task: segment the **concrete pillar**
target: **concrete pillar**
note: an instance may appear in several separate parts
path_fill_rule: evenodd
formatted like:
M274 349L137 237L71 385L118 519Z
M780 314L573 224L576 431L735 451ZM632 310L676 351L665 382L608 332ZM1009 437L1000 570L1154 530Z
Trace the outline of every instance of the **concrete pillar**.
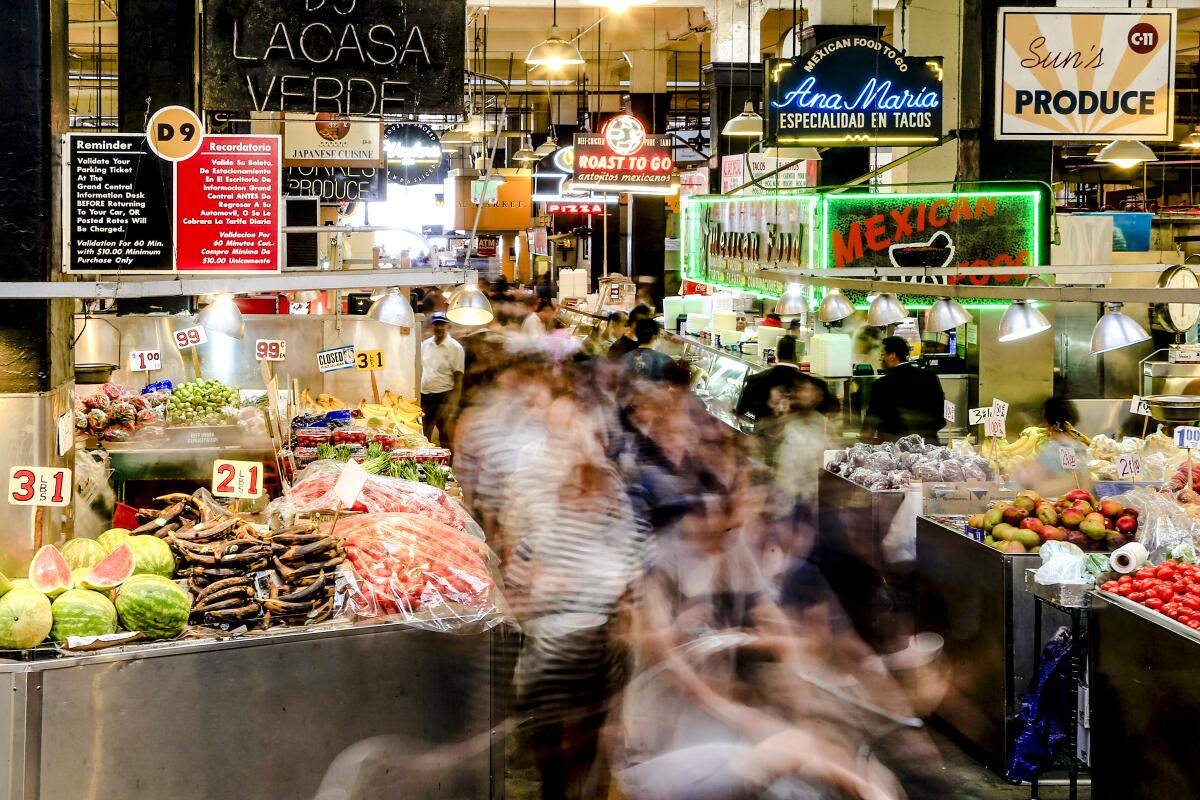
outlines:
M666 50L630 50L623 54L630 67L629 84L629 93L640 94L665 93L667 89L667 80L669 75L671 52Z
M961 31L963 0L910 0L905 11L904 3L898 4L894 12L892 28L895 45L911 55L943 56L943 134L957 128L959 116L959 94L962 69ZM897 168L883 177L882 183L953 181L958 165L958 142L952 141ZM909 148L894 148L895 157L899 157L909 152Z
M763 0L704 0L705 13L712 28L710 36L713 62L718 63L750 61L756 63L761 60L761 21L767 10ZM847 0L833 0L833 2L844 2ZM869 7L871 0L866 0Z
M120 78L118 93L119 117L122 131L134 132L145 130L147 114L167 105L180 105L199 111L195 100L194 59L196 18L192 3L182 3L177 0L125 0L119 6L118 49Z
M748 99L761 114L762 61L761 52L761 22L766 10L765 0L705 0L705 12L712 28L710 37L712 62L703 67L705 88L709 94L711 154L717 167L711 171L714 192L719 188L719 160L721 156L748 152L757 142L751 139L723 137L721 132L726 122L741 113Z
M835 25L874 25L873 0L810 0L806 7L810 24Z

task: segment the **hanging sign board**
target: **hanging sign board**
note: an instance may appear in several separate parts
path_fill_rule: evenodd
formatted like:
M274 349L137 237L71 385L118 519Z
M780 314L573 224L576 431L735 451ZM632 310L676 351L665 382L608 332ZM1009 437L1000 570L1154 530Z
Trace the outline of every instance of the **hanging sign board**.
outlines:
M388 182L404 185L415 185L427 183L441 184L446 176L443 167L445 161L438 134L427 125L416 123L395 123L387 126L384 133L383 149L386 162Z
M808 162L801 162L788 167L796 158L781 158L756 154L721 156L721 194L730 195L739 187L752 184L737 192L738 195L761 195L771 191L804 188L809 185L808 174ZM772 172L776 173L767 177L762 177ZM777 172L780 167L787 167Z
M382 152L380 126L378 122L351 122L346 116L324 112L314 115L305 115L303 119L284 121L284 142L283 165L290 166L325 167L333 166L374 167L382 166Z
M648 134L642 122L632 115L625 114L610 118L599 134L574 134L573 189L583 190L662 194L672 193L672 177L674 166L672 151L673 137Z
M966 276L961 280L977 285L1023 283L1030 266L1045 263L1039 256L1046 227L1041 217L1045 212L1039 191L1020 191L900 194L832 194L825 196L821 252L822 265L827 268L874 268L884 272L893 268L988 267L1013 267L1013 274ZM948 283L948 276L913 276L901 278L914 283Z
M804 57L766 60L767 93L765 138L769 145L821 145L825 146L912 145L938 141L942 134L942 57L907 56L884 41L861 36L844 36L825 42Z
M286 196L315 197L326 203L349 201L381 201L387 199L386 170L382 167L289 167L284 169L283 180L283 192Z
M1173 141L1176 16L1175 9L1055 9L1001 8L998 16L995 139L1109 142L1120 137L1153 141Z
M533 200L539 202L577 202L584 199L607 204L619 203L619 197L615 194L572 190L566 187L574 172L574 146L566 146L542 158L535 168L533 175Z
M105 272L158 273L173 271L173 229L174 173L171 163L156 158L150 151L146 136L141 134L72 134L66 138L63 183L65 223L63 270L69 272Z
M223 111L328 112L360 117L423 113L455 113L461 108L465 42L466 0L203 0L202 106Z
M177 105L160 108L150 119L147 125L147 135L150 148L159 157L168 161L180 161L190 157L199 149L204 135L203 124L197 115L190 109Z
M206 137L196 155L178 164L177 177L177 262L179 270L198 271L278 272L281 259L282 215L280 205L280 144L278 136L245 136L222 135Z

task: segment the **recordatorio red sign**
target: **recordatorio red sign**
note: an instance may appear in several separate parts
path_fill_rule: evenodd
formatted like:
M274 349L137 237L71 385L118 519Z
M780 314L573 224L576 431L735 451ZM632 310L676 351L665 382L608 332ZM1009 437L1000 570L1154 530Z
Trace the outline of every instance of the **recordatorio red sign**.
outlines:
M182 271L269 272L279 270L282 217L280 205L280 180L281 152L280 137L271 135L208 135L195 155L178 163L175 206L177 239L176 269Z
M646 192L660 193L670 190L674 168L671 137L648 134L642 122L632 115L625 114L613 118L606 123L599 134L575 134L574 139L574 164L573 181L575 188L633 193Z

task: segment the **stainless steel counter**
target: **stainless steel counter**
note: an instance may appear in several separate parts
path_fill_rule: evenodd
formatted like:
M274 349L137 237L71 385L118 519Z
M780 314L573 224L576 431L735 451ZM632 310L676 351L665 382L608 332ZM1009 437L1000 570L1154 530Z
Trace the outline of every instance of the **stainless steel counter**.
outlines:
M439 634L392 623L282 632L268 636L141 645L110 652L29 663L0 662L0 753L0 786L6 799L59 800L66 798L187 798L191 800L304 800L315 797L324 778L346 788L339 798L398 797L435 800L503 797L503 735L491 730L504 713L496 688L507 683L496 671L500 631L465 635ZM439 762L426 757L435 750L445 757Z

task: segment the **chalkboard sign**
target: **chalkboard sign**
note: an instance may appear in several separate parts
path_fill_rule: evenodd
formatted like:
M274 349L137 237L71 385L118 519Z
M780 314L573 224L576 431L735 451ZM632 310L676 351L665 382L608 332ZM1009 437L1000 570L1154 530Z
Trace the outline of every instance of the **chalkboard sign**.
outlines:
M171 272L173 268L173 165L154 156L148 148L146 136L139 134L75 134L67 137L64 200L67 227L63 268L68 272Z
M204 0L203 99L204 108L236 111L331 112L363 118L405 114L457 112L461 106L465 39L465 0Z
M339 167L290 167L284 169L283 191L286 196L314 196L327 203L346 201L382 201L387 199L387 177L385 168Z

